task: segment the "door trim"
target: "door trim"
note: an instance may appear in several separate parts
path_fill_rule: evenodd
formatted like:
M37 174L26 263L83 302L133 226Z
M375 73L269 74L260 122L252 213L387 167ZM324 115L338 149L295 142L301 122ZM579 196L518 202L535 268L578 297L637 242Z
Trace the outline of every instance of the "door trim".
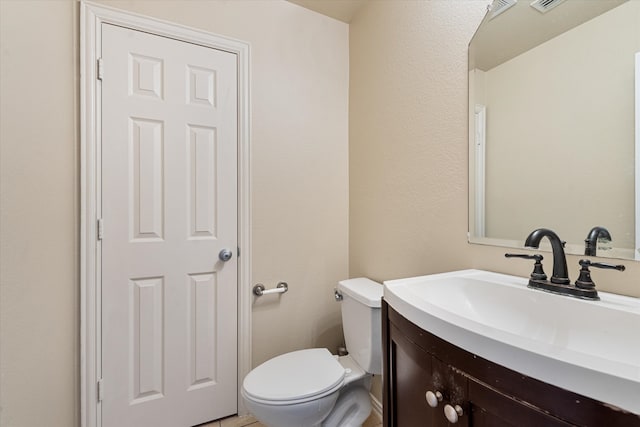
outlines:
M161 20L95 4L82 0L80 22L80 178L80 385L81 427L101 427L101 407L98 401L98 381L101 375L101 322L101 297L100 288L101 264L101 245L97 236L101 194L100 146L101 142L101 105L97 61L101 54L101 24L107 23L229 52L236 54L238 62L238 241L241 252L238 261L238 413L246 414L240 393L242 380L251 368L251 279L250 262L251 258L250 161L250 116L249 73L250 47L248 43Z

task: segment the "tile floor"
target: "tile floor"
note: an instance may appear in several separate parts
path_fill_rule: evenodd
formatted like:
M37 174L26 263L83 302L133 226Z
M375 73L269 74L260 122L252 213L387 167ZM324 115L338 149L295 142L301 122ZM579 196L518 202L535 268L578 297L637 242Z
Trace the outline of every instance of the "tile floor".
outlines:
M202 425L197 427L264 427L264 425L259 422L251 416L246 416L240 417L234 416ZM373 412L370 417L367 419L363 425L363 427L382 427L382 422Z

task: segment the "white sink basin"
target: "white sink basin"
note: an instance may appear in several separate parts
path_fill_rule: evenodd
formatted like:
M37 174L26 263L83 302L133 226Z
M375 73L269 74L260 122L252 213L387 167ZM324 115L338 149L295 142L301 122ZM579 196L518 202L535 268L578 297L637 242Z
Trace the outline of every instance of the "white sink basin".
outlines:
M384 282L384 299L397 311L410 321L437 336L474 354L539 380L607 403L640 415L640 299L599 292L602 301L587 301L526 288L528 279L478 270L460 271Z

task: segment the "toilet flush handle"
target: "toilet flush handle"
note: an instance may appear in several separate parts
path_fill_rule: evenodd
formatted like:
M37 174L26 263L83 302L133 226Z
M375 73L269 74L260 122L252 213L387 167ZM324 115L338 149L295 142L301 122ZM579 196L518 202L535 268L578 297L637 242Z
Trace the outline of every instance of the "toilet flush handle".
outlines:
M343 297L339 290L336 288L334 288L334 294L335 300L339 302L343 300Z

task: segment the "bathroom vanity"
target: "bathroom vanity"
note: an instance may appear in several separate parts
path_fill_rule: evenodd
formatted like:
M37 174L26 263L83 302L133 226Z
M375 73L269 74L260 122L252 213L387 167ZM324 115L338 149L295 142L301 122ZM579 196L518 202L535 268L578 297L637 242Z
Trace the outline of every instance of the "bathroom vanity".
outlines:
M581 360L580 352L587 351L565 343L581 341L577 333L553 321L557 307L552 302L562 297L526 288L526 281L520 289L520 278L473 270L401 280L385 282L385 296L382 304L384 367L384 427L440 426L454 425L499 427L504 426L618 426L631 427L640 426L640 413L634 405L639 405L640 389L640 359L622 375L614 367L634 363L638 349L634 343L627 343L627 350L620 360L604 351L601 355L615 366L596 368L587 358ZM513 286L504 288L500 285L488 292L491 306L483 307L482 298L466 299L460 289L470 292L482 291L484 280ZM531 316L519 304L520 291L526 303L535 309L541 303L550 308L542 313L553 322L526 322ZM621 305L620 309L629 314L630 328L640 319L640 311L631 298L629 306ZM571 300L565 310L571 316L583 307L592 308L596 303L577 300L578 308L573 308ZM448 309L439 296L440 288L445 288L452 304ZM545 355L536 355L535 346L546 340ZM509 306L500 295L506 288L513 312L505 313ZM534 332L532 336L515 337L515 329ZM611 396L611 400L594 398L600 387L603 396ZM545 333L548 324L557 324L552 334ZM470 349L479 351L469 351L451 343L449 339ZM511 337L499 334L510 328ZM575 390L584 388L589 397ZM613 388L623 389L619 397ZM595 347L607 344L601 341L595 343ZM500 321L492 325L492 316ZM491 328L503 329L495 334ZM597 329L593 336L599 341ZM607 322L606 315L600 319Z

